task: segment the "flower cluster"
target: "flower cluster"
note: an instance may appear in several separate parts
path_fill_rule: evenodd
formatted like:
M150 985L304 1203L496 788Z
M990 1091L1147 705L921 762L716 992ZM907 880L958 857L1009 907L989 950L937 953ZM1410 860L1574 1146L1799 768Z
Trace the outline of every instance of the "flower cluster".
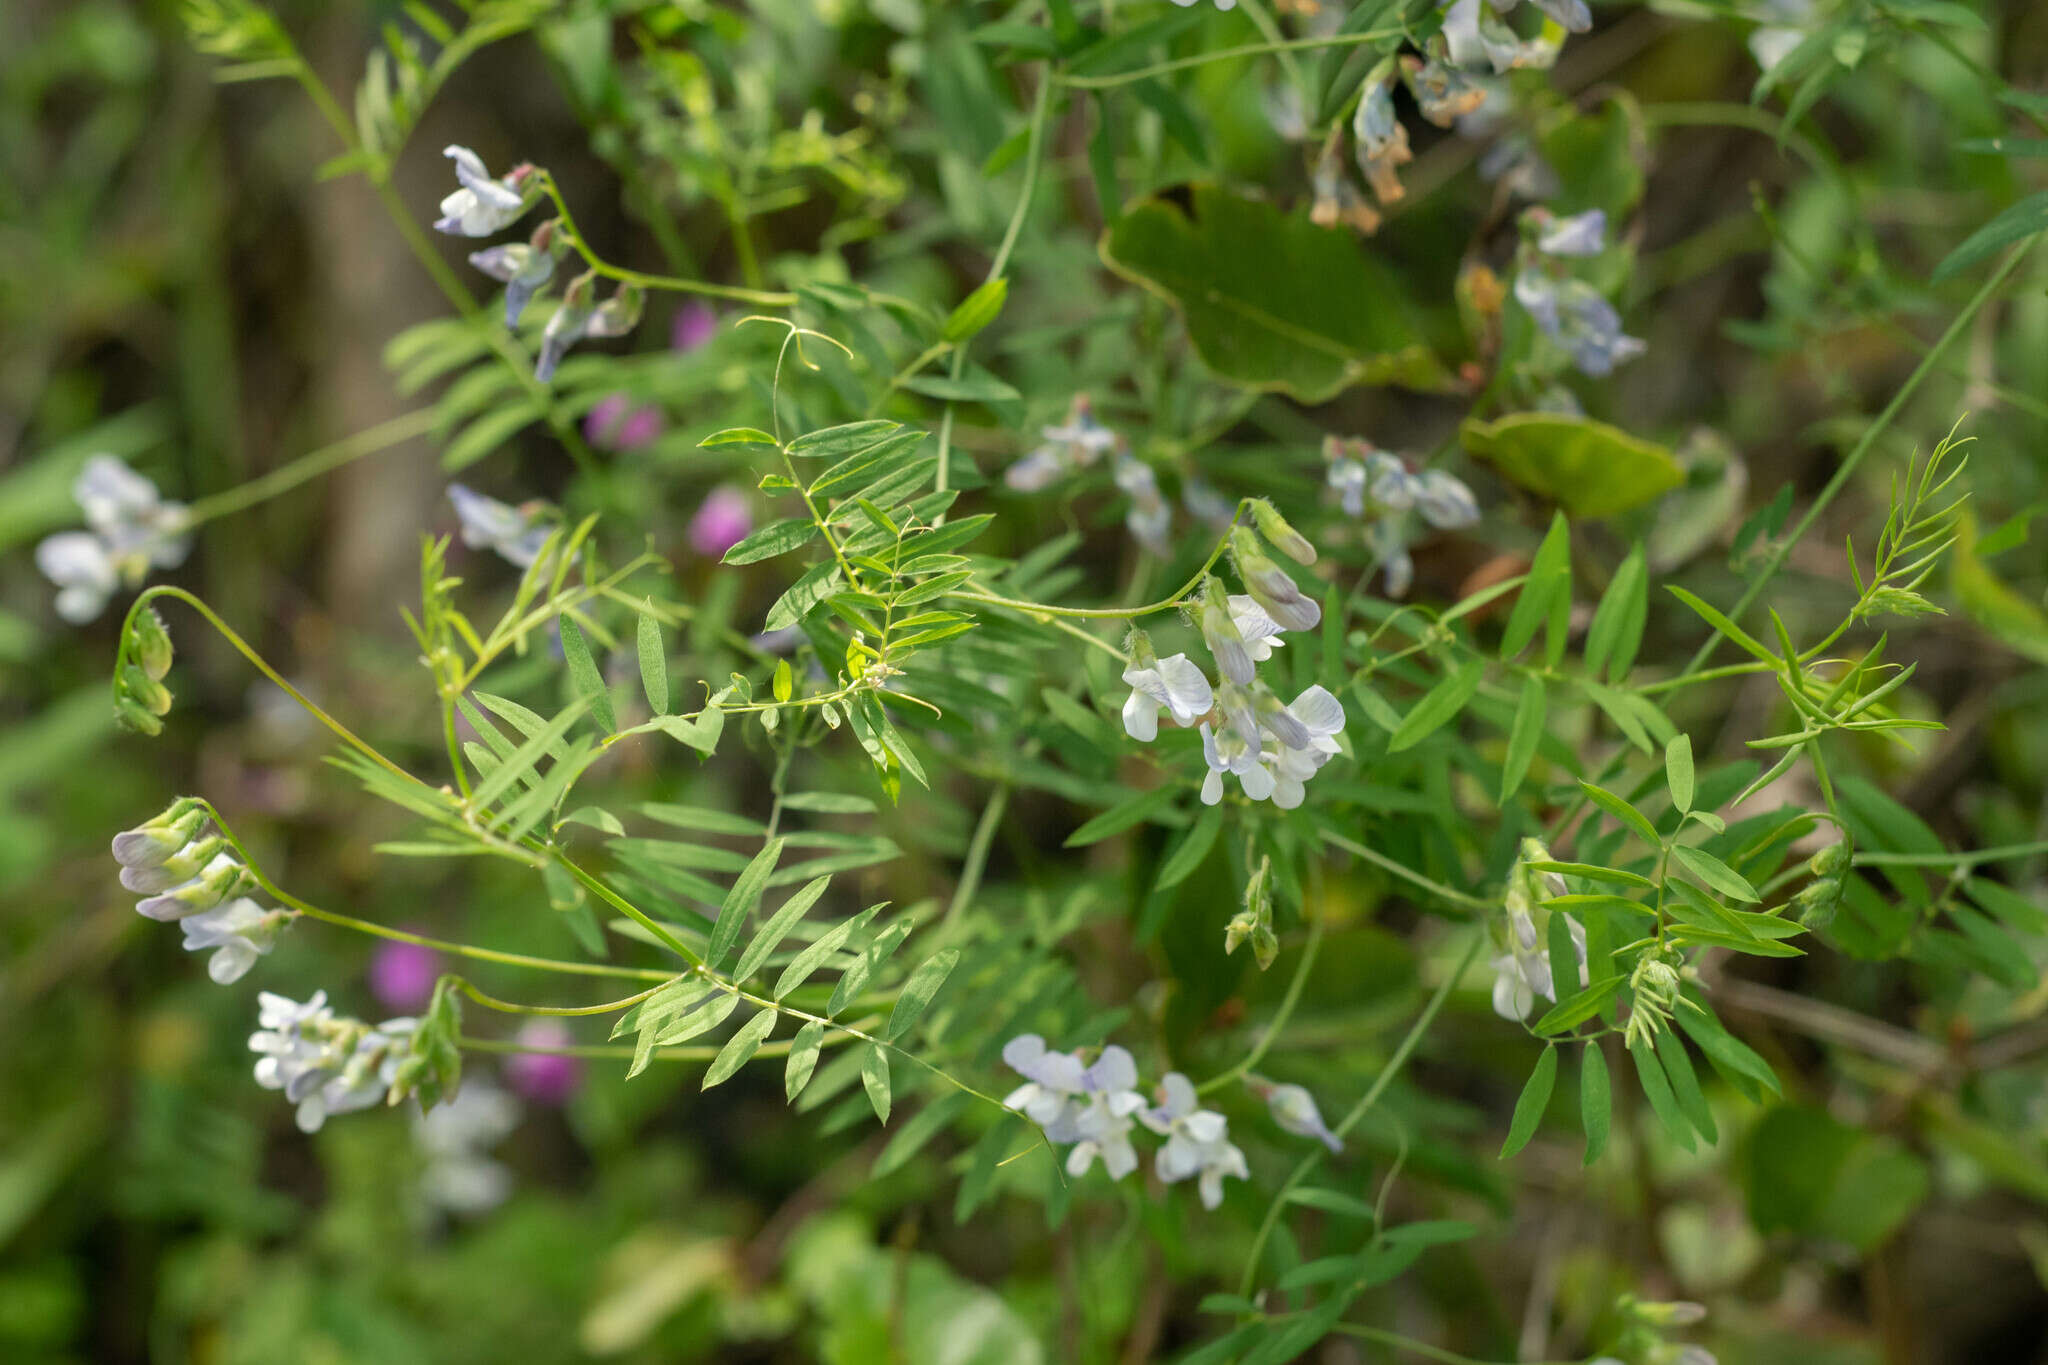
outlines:
M1531 864L1551 861L1547 849L1536 839L1523 839L1518 858L1508 876L1505 903L1504 948L1491 961L1496 974L1492 994L1493 1009L1501 1018L1518 1021L1527 1018L1537 996L1555 1002L1560 998L1547 951L1549 921L1553 913L1544 903L1545 898L1565 894L1566 885L1557 873L1537 871ZM1579 980L1570 989L1581 989L1586 983L1586 941L1584 927L1567 914L1565 918L1577 958Z
M1164 1139L1154 1157L1154 1171L1166 1185L1195 1178L1203 1205L1212 1210L1221 1203L1224 1178L1249 1179L1244 1153L1229 1140L1226 1116L1200 1106L1197 1090L1184 1073L1168 1072L1154 1088L1150 1105L1139 1091L1138 1069L1129 1051L1113 1043L1102 1048L1091 1063L1084 1060L1083 1051L1052 1051L1040 1035L1027 1034L1011 1039L1002 1052L1004 1062L1026 1079L1002 1103L1037 1123L1052 1144L1072 1144L1065 1167L1071 1176L1084 1176L1099 1156L1110 1179L1119 1180L1137 1169L1140 1161L1130 1136L1140 1125ZM1323 1141L1334 1152L1343 1144L1324 1124L1313 1098L1304 1088L1248 1078L1247 1084L1267 1105L1277 1124L1286 1132Z
M266 910L243 892L256 888L254 877L222 836L206 834L207 811L196 799L184 798L147 823L114 836L112 854L121 866L120 881L127 890L142 896L137 912L156 921L181 923L185 950L212 952L207 971L215 983L228 984L242 978L260 957L268 954L295 912L281 909Z
M1334 738L1345 724L1342 705L1325 687L1313 685L1285 704L1256 675L1255 664L1269 658L1284 630L1310 630L1321 622L1321 609L1265 551L1258 535L1240 525L1231 531L1229 549L1247 593L1229 595L1214 576L1207 578L1190 613L1218 666L1221 681L1212 686L1205 672L1182 652L1160 658L1145 632L1134 630L1126 643L1132 660L1121 677L1132 690L1121 711L1127 735L1144 743L1156 738L1159 711L1166 710L1178 725L1199 727L1209 770L1200 795L1207 805L1221 801L1223 773L1235 773L1247 796L1291 809L1303 800L1303 785L1339 748ZM1252 505L1261 533L1299 563L1313 563L1315 549L1263 500Z
M1515 277L1514 295L1541 333L1562 347L1574 366L1590 377L1605 377L1617 366L1644 353L1645 342L1623 333L1618 312L1595 286L1566 272L1569 260L1597 256L1605 247L1606 220L1604 212L1596 208L1561 220L1540 207L1524 214L1524 257Z
M1042 428L1042 443L1006 469L1003 480L1011 490L1027 493L1041 491L1076 472L1094 466L1106 453L1114 452L1113 480L1131 501L1125 523L1133 539L1148 552L1163 558L1172 554L1173 509L1163 495L1154 469L1132 453L1128 441L1096 419L1086 395L1075 395L1064 423ZM1227 526L1235 507L1196 475L1183 479L1183 500L1196 519Z
M58 532L38 543L35 556L39 570L57 586L56 611L66 621L78 625L98 617L117 587L138 587L152 568L170 569L182 563L189 551L189 513L183 504L163 500L154 484L111 454L90 456L72 484L72 495L83 513L87 529Z
M1327 466L1326 483L1338 496L1340 507L1349 516L1366 521L1366 538L1384 570L1385 591L1390 598L1404 597L1412 585L1414 568L1409 552L1408 513L1416 512L1433 527L1445 530L1465 529L1479 521L1478 502L1468 487L1453 475L1437 469L1415 471L1401 457L1379 450L1363 438L1344 438L1326 436L1323 451Z
M373 1025L334 1014L321 990L303 1004L266 991L259 995L259 1030L249 1038L249 1049L259 1055L254 1068L255 1079L264 1089L281 1090L296 1107L295 1120L302 1132L317 1131L329 1115L355 1111L403 1098L400 1073L410 1053L416 1021L405 1017Z
M453 144L443 151L454 163L460 187L444 198L435 228L444 233L474 238L489 237L511 226L538 202L542 171L528 163L516 167L503 178L493 178L476 152ZM544 330L534 375L543 383L549 381L569 348L585 337L615 337L627 334L638 323L644 300L643 290L631 283L621 283L608 301L595 301L596 271L591 269L570 282ZM557 262L571 245L560 219L543 222L526 244L501 244L471 254L471 265L507 286L505 307L507 326L516 324L529 301L554 278Z

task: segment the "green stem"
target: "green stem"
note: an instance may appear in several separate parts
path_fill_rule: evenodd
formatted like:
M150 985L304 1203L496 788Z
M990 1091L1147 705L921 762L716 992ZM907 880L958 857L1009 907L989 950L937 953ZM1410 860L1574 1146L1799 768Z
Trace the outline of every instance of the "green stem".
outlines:
M1494 908L1494 903L1439 882L1363 844L1325 829L1321 834L1324 842L1363 859L1428 891L1446 902L1483 913Z
M475 1002L489 1009L504 1013L556 1017L590 1016L619 1013L651 997L665 986L667 981L623 999L590 1006L570 1007L528 1005L503 1000L485 993L463 978L457 977L455 981L458 989Z
M1340 1138L1346 1135L1376 1104L1388 1086L1396 1078L1485 942L1484 933L1474 933L1458 963L1439 985L1372 1085L1332 1131ZM1249 1296L1266 1245L1289 1195L1320 1163L1327 1152L1318 1145L1299 1161L1268 1208L1255 1237L1237 1289L1240 1296Z
M1110 88L1217 61L1271 54L1362 45L1403 36L1405 28L1392 28L1323 37L1263 42L1219 49L1189 57L1170 60L1125 72L1095 77L1062 75L1059 82L1069 87L1087 89Z
M572 213L551 174L543 169L539 174L540 184L553 205L567 239L592 271L603 277L649 289L726 299L766 307L790 307L798 301L793 293L735 286L631 270L608 263L592 250L577 225ZM744 251L751 252L751 243L746 243ZM742 243L740 237L735 237L736 248Z
M1277 1040L1298 1004L1321 945L1324 927L1322 917L1318 915L1312 919L1309 936L1283 999L1274 1016L1245 1057L1227 1070L1196 1086L1197 1094L1211 1093L1249 1073L1262 1059Z
M188 527L249 508L362 457L382 451L429 431L437 418L431 409L403 415L312 451L279 468L236 487L195 500L188 508Z

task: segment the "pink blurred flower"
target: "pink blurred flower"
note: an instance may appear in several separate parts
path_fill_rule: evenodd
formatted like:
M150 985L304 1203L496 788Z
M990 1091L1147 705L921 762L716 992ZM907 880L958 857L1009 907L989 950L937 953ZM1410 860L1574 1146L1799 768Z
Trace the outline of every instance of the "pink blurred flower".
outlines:
M555 1106L564 1105L582 1085L583 1063L580 1057L542 1052L513 1054L503 1068L510 1088L532 1103ZM539 1048L566 1048L573 1042L573 1036L566 1026L553 1019L536 1019L524 1025L515 1037L522 1045Z
M698 554L711 558L718 558L750 533L754 522L749 501L744 491L729 485L723 485L711 491L692 518L688 528L689 543Z
M632 450L648 444L661 435L663 424L660 410L654 404L633 408L626 394L612 394L599 402L586 416L583 427L584 438L593 446L620 451Z
M370 989L382 1005L401 1014L413 1014L425 1008L431 1001L442 964L440 953L423 945L395 940L382 941L373 954L368 971Z
M702 300L693 299L684 303L673 319L671 330L671 348L679 352L689 352L699 349L709 343L716 334L719 322L717 313Z

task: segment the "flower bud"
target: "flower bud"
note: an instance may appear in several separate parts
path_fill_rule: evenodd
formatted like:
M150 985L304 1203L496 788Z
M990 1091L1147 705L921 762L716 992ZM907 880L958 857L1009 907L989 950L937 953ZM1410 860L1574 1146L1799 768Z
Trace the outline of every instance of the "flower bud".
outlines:
M1315 563L1317 553L1313 545L1285 520L1268 499L1257 499L1250 505L1260 533L1270 542L1298 563L1306 566Z
M173 647L163 620L153 608L145 608L135 616L130 629L129 645L131 656L150 680L159 682L166 676L173 659Z
M120 727L127 731L153 737L162 733L163 727L161 720L138 702L124 695L117 695L114 708L115 719Z
M216 856L197 877L164 893L143 900L137 907L139 913L156 920L171 921L199 911L209 910L251 883L245 868L230 855L224 853Z
M1227 596L1220 582L1212 576L1205 580L1202 599L1195 609L1196 624L1225 678L1241 686L1250 683L1254 675L1253 661L1230 610Z
M1851 850L1848 842L1844 840L1829 845L1819 850L1809 859L1808 868L1815 877L1840 879L1850 866Z
M1654 1326L1665 1327L1694 1325L1706 1319L1707 1311L1703 1305L1687 1301L1638 1301L1628 1304L1628 1311L1640 1321Z
M645 296L642 287L631 283L622 283L617 288L612 297L594 311L586 328L586 334L593 337L614 337L626 335L636 326L642 314Z
M193 798L181 798L156 817L140 826L117 834L112 841L112 855L124 868L143 868L161 865L191 842L207 818L205 809Z
M1250 596L1284 629L1309 630L1320 624L1321 610L1316 602L1302 594L1290 576L1262 552L1257 540L1247 528L1239 527L1231 537L1231 549L1234 562Z
M545 328L540 351L536 361L535 378L544 383L551 380L562 358L573 344L585 335L595 310L592 300L595 278L595 272L587 272L571 282Z
M158 718L169 713L174 695L161 683L152 678L136 664L126 664L121 668L117 688L121 695L139 705Z
M120 874L121 884L128 890L140 895L152 895L166 891L197 876L225 846L224 840L216 836L189 844L160 864L147 867L124 867Z

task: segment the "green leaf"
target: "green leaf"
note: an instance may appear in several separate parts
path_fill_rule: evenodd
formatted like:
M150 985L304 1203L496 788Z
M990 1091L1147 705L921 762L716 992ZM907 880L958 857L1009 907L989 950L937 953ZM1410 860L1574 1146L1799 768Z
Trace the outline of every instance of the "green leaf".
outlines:
M1201 865L1214 845L1223 821L1223 806L1204 807L1194 824L1181 838L1161 864L1154 882L1154 891L1169 889L1180 884Z
M472 810L483 811L508 790L514 782L531 773L542 757L557 744L586 708L585 702L573 702L544 729L521 745L495 768L482 777L471 793L469 804Z
M865 420L820 430L797 438L789 443L788 454L794 458L839 458L875 445L901 428L901 424L886 420Z
M1662 848L1662 841L1653 824L1639 811L1623 798L1604 788L1582 781L1581 786L1588 798L1634 832L1644 843L1653 848Z
M1557 1048L1546 1045L1518 1098L1507 1135L1498 1157L1504 1160L1520 1151L1535 1133L1553 1092L1558 1067Z
M1599 1043L1591 1040L1584 1048L1581 1075L1581 1116L1586 1138L1584 1165L1591 1167L1604 1151L1609 1135L1611 1119L1611 1085L1606 1062Z
M1008 278L996 278L986 282L976 289L954 309L942 328L941 339L956 345L974 336L994 321L1001 311L1007 298Z
M639 617L637 632L637 648L643 688L651 709L657 715L667 712L670 698L666 661L660 627L651 613L643 610Z
M1621 564L1596 608L1586 639L1583 662L1589 674L1599 675L1604 667L1609 681L1619 682L1629 672L1639 647L1647 615L1647 573L1644 548L1639 542Z
M1500 656L1503 661L1517 657L1530 642L1538 629L1550 620L1561 595L1568 601L1570 589L1570 535L1568 523L1563 512L1554 514L1552 522L1535 556L1504 630L1500 648Z
M2048 191L2042 191L2011 205L1955 248L1936 268L1931 277L1931 283L1939 283L1967 269L2004 245L2048 230Z
M1537 1020L1533 1028L1537 1034L1545 1036L1562 1032L1598 1013L1608 1000L1618 993L1627 978L1622 975L1613 975L1590 985L1558 1003Z
M1600 519L1638 507L1681 485L1684 470L1668 448L1633 436L1604 422L1581 416L1540 412L1508 415L1490 423L1468 418L1459 431L1465 449L1492 462L1509 481L1554 501L1574 519Z
M732 444L745 444L775 448L778 444L773 435L757 428L747 427L734 427L715 432L702 439L699 443L700 449Z
M1451 378L1418 329L1397 274L1346 230L1318 228L1302 213L1289 214L1270 201L1242 196L1211 184L1197 184L1184 191L1136 202L1110 227L1101 244L1101 257L1113 271L1177 304L1185 313L1190 339L1208 367L1229 382L1253 389L1281 390L1305 402L1322 402L1352 384L1397 384L1426 391L1445 388Z
M1729 1033L1716 1017L1687 997L1692 1007L1682 1004L1674 1013L1675 1021L1730 1083L1754 1100L1760 1100L1764 1092L1781 1094L1781 1085L1770 1065L1759 1055Z
M1527 865L1534 870L1634 887L1649 888L1657 885L1651 878L1623 870L1575 862L1539 861Z
M785 1073L786 1100L793 1103L807 1085L814 1071L823 1040L824 1024L814 1019L803 1026L792 1041L787 1058Z
M770 610L765 621L765 629L772 631L783 629L800 621L814 606L833 592L839 582L839 568L834 562L827 561L812 566L780 597Z
M1671 1029L1662 1029L1658 1034L1655 1047L1678 1105L1690 1123L1710 1145L1718 1143L1718 1131L1683 1041Z
M1719 633L1761 661L1777 667L1782 661L1778 657L1737 625L1723 613L1685 589L1669 584L1666 589L1695 611Z
M868 1043L863 1050L860 1065L861 1080L878 1122L887 1123L891 1107L890 1067L887 1055L879 1043Z
M1412 748L1460 712L1476 693L1487 667L1482 659L1471 659L1443 679L1421 698L1401 722L1388 741L1388 753L1397 753Z
M1693 755L1689 737L1681 733L1670 740L1665 749L1665 763L1667 786L1674 805L1679 812L1685 813L1691 810L1695 794L1696 779Z
M770 558L801 547L818 534L819 526L807 516L776 521L751 534L727 550L720 562L730 565L742 565Z
M809 882L785 901L749 943L733 972L734 981L744 981L753 975L822 895L831 880L830 876L819 876Z
M1546 715L1546 689L1540 676L1532 672L1525 677L1521 694L1509 734L1502 770L1499 804L1505 806L1519 788L1526 775L1543 732Z
M1062 846L1069 848L1085 846L1135 826L1162 811L1173 807L1182 790L1176 786L1168 784L1133 796L1088 820L1067 837Z
M1732 898L1751 903L1759 902L1760 898L1755 888L1747 880L1719 859L1701 849L1684 845L1673 845L1670 851L1673 858L1708 887Z
M770 841L754 856L740 873L724 898L706 949L705 966L716 971L737 939L740 930L758 904L769 877L779 859L785 840L779 837Z
M574 690L586 703L591 714L608 734L616 732L617 726L606 685L585 638L573 619L563 614L558 619L564 656Z
M805 980L854 934L860 932L874 917L881 907L877 905L868 908L835 926L797 954L785 967L775 984L772 994L778 1002Z
M534 399L523 399L507 406L494 408L470 423L442 452L441 462L444 472L456 472L499 449L520 431L546 414L545 405Z
M750 1060L772 1030L778 1016L773 1009L761 1009L732 1036L713 1060L702 1081L701 1088L707 1090L723 1082Z
M926 960L915 969L902 988L886 1026L885 1039L892 1042L902 1037L915 1025L957 964L960 950L948 948Z
M1644 1094L1664 1129L1674 1142L1689 1153L1697 1149L1697 1141L1691 1126L1677 1104L1664 1070L1650 1044L1639 1040L1627 1046Z

